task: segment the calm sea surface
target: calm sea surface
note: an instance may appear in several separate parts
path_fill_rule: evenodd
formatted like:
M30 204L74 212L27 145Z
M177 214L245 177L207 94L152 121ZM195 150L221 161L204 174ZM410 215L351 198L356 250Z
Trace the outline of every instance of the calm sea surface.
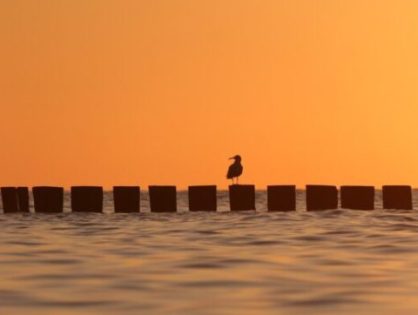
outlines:
M78 214L66 213L58 215L24 214L0 215L0 314L234 314L365 314L418 314L418 208L413 211L382 210L380 194L377 195L376 211L352 211L346 210L305 212L304 192L298 192L298 211L287 213L266 213L266 192L257 192L257 212L228 213L228 199L226 193L218 193L220 213L187 213L187 194L180 192L178 196L181 212L174 214L149 213L147 195L142 194L142 214L114 214L111 193L105 195L105 214ZM414 192L415 205L418 205L417 192ZM69 212L69 199L66 195L66 207Z

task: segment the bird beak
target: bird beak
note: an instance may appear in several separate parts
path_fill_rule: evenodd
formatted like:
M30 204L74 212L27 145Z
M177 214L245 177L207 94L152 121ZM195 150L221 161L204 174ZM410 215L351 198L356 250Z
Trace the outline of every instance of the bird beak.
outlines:
M236 158L234 157L230 157L229 160L234 159Z

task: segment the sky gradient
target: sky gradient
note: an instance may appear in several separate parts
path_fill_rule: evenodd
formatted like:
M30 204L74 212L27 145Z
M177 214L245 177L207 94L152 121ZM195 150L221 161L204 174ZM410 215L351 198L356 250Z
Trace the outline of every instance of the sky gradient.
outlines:
M295 184L302 188L305 184L405 184L418 185L418 0L156 0L14 0L0 2L0 98L1 168L0 185L104 185L126 185L173 184L183 189L190 184L216 184L224 188L229 184L225 177L229 156L239 154L243 156L244 172L241 182L255 184L260 188L268 184Z

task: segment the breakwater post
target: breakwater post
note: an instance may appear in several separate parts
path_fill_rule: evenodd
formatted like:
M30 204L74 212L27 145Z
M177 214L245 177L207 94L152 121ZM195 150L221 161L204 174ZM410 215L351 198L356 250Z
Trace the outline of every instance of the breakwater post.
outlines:
M267 207L268 211L292 211L296 210L296 187L293 185L271 185L267 187Z
M140 186L113 186L114 211L118 213L122 213L139 212L140 210Z
M64 189L61 187L55 187L39 186L37 187L33 187L32 190L34 200L34 204L35 212L40 213L59 213L63 212L64 196Z
M372 186L341 186L340 190L341 196L341 207L346 209L359 210L374 210L374 206L375 188Z
M229 185L229 193L230 207L231 211L254 210L256 209L255 204L255 185Z
M338 190L336 186L324 185L306 185L306 206L308 211L325 210L338 209Z
M217 189L216 185L207 185L205 186L189 186L188 191L189 211L217 211Z
M177 212L177 199L176 186L149 186L149 192L150 206L151 212Z
M29 199L29 191L28 187L17 187L17 193L18 207L20 212L30 212Z
M401 185L387 185L382 187L383 199L383 209L387 209L413 210L412 195L412 190L411 186Z
M4 213L28 212L30 212L29 205L29 189L26 187L1 187L1 193Z
M1 193L4 213L12 213L19 212L19 207L17 195L17 188L15 187L1 187Z
M103 188L99 186L72 186L71 189L71 206L73 212L103 212Z

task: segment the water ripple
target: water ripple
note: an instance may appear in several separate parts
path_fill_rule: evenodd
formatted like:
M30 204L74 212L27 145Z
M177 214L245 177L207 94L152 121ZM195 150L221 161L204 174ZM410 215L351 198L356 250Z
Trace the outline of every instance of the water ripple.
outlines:
M195 314L199 315L220 314L342 314L415 314L418 310L415 298L418 289L418 211L398 211L392 210L358 211L342 210L307 212L301 207L304 196L298 192L298 212L267 213L264 208L266 204L264 195L258 193L257 211L226 212L228 199L224 194L219 197L221 213L189 213L161 214L157 213L111 214L111 203L107 201L106 214L22 214L0 215L0 296L1 314L139 314ZM187 204L186 196L180 192L181 205Z

